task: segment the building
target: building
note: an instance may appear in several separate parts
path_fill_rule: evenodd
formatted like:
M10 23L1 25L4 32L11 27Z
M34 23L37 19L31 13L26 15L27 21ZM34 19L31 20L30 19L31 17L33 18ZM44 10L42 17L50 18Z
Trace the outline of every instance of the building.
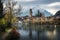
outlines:
M30 9L30 14L29 12L30 15L24 18L27 18L23 21L28 22L36 23L39 22L44 22L45 21L45 17L44 14L39 12L39 11L38 9L38 14L35 16L32 15L32 9Z
M32 9L30 9L30 17L32 17Z

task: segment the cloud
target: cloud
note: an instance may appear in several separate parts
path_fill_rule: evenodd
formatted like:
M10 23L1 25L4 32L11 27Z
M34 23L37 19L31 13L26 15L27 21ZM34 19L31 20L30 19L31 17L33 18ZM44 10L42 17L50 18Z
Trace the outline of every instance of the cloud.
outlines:
M39 7L37 8L41 8L44 9L48 11L54 15L59 9L60 11L60 2L53 2L55 3L45 4L39 4Z
M48 11L54 15L59 9L51 7L40 7Z
M54 4L54 3L51 3L51 4L44 4L44 5L41 4L41 5L39 4L38 5L23 5L23 9L25 9L26 10L31 8L38 8L38 9L41 9L41 8L46 10L48 11L54 15L58 10L60 10L60 8L57 8L60 7L59 4L58 7L55 6L55 5L54 6L51 6L52 4ZM57 4L56 4L57 5ZM50 5L50 6L49 5Z
M48 11L54 15L59 9L60 11L60 2L52 2L54 3L46 4L36 4L24 5L22 6L24 10L25 8L26 10L32 8L40 8L44 9Z
M21 2L31 2L36 0L14 0L18 2L20 1Z
M43 4L48 4L56 2L60 2L60 0L36 0L39 2Z
M54 15L59 9L60 11L60 0L14 0L20 3L19 4L23 5L23 9L36 8L34 7L39 8L45 9L50 12ZM17 8L16 6L15 8Z
M50 4L49 4L46 6L52 7L56 6L60 6L60 2L55 2Z
M15 5L14 8L14 9L18 9L19 7L19 5Z
M45 9L48 11L54 15L55 15L55 13L59 10L55 9Z

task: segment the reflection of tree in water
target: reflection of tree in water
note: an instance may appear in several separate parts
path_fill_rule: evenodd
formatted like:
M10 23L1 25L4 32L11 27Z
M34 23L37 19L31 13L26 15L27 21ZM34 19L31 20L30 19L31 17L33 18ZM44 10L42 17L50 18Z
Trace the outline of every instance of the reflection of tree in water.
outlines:
M20 39L20 35L16 30L14 27L12 30L6 38L5 40L19 40Z
M47 25L46 28L47 30L52 31L54 30L54 26L52 25Z
M55 29L55 25L46 25L34 24L29 23L28 28L31 27L32 27L32 32L33 34L33 30L38 34L36 34L37 36L37 40L54 40L56 39L57 36L59 40L60 38L60 31L58 32L56 31L60 30L60 26L56 26L56 27ZM30 31L31 33L31 28ZM32 37L33 35L32 33ZM33 40L33 36L32 38ZM49 37L46 37L47 36ZM50 39L50 38L51 38L52 39ZM30 35L30 36L31 36L31 35Z

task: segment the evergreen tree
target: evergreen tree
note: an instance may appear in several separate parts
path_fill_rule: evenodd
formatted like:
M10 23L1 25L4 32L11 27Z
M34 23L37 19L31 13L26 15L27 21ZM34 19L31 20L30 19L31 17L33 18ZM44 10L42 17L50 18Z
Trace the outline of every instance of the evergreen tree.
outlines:
M3 16L4 18L3 11L3 3L1 1L3 0L0 0L0 20Z

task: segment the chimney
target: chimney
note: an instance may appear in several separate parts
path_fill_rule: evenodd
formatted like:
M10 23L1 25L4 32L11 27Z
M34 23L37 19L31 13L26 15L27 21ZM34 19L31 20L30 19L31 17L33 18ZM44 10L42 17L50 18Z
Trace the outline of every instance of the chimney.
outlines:
M32 17L32 9L30 9L30 17Z

